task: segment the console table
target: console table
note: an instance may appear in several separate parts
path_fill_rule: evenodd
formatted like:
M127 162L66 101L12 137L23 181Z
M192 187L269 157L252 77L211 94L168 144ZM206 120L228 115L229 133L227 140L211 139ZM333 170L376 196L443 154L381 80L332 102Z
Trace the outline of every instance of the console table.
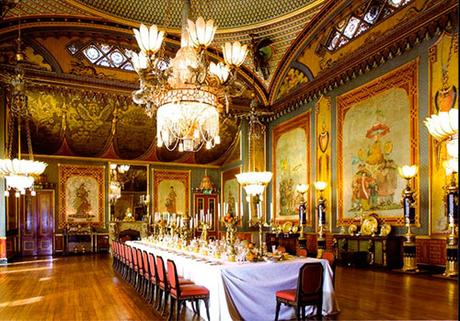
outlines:
M275 247L281 246L285 247L287 253L294 255L296 255L299 235L298 233L265 233L265 240L267 247L267 249L270 253L272 250L272 246L277 246Z
M337 262L343 264L361 266L378 266L392 268L401 268L403 263L402 258L402 253L403 249L402 245L404 238L401 236L369 236L355 236L339 234L333 234L333 241Z

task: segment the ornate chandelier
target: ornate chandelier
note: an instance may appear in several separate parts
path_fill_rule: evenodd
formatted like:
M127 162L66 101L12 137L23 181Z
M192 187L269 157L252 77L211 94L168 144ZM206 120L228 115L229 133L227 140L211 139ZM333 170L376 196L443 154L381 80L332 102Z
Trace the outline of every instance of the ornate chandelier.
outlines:
M6 183L5 196L8 197L10 192L15 192L16 198L21 195L25 195L26 191L30 190L32 196L36 195L33 186L35 177L43 173L47 165L46 163L34 160L33 156L31 139L29 127L29 116L27 97L25 91L24 70L22 65L23 57L19 47L16 55L17 61L16 73L11 82L12 88L12 95L10 101L10 115L8 123L8 139L6 151L7 159L0 159L0 176L5 177ZM21 144L21 128L23 121L25 126L28 154L28 159L22 159ZM15 127L17 127L17 157L13 159L13 148ZM20 36L17 42L20 43Z
M162 46L165 34L154 25L149 28L142 24L139 29L133 29L140 51L132 56L133 65L140 78L140 89L133 92L133 101L137 104L145 105L146 111L150 117L155 111L157 115L157 147L165 146L169 151L177 149L181 152L186 151L197 151L204 145L208 150L220 143L219 126L219 113L223 111L224 105L227 110L232 97L240 96L243 92L245 86L237 81L237 69L244 61L247 54L247 46L238 42L226 43L222 48L225 63L220 63L209 62L206 51L213 40L217 28L212 19L207 21L200 17L194 22L188 19L190 8L190 0L184 0L181 36L181 47L174 58L169 61L163 54Z
M130 166L128 165L124 165L110 164L110 174L109 195L109 200L111 204L114 204L120 197L121 199L121 193L123 184L124 183L119 180L118 173L120 174L124 174L125 173L129 170Z

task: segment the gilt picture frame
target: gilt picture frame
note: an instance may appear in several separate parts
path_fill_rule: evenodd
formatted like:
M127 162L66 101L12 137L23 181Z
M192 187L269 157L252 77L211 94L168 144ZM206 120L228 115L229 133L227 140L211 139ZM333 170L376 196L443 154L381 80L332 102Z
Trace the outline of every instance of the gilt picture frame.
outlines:
M88 225L96 227L103 227L105 223L105 166L83 166L58 164L59 186L59 211L58 226L63 229L67 224L76 225Z
M153 170L153 209L155 213L173 214L184 215L186 213L190 215L190 171L187 170L154 169Z

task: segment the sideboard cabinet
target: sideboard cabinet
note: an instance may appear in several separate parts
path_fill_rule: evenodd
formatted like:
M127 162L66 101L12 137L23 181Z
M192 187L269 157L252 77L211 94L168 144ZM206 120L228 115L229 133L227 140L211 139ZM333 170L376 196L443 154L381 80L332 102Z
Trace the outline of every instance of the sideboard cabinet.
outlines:
M366 266L377 266L395 269L396 268L401 268L403 263L402 258L403 249L402 245L404 238L401 236L395 236L391 235L387 236L355 236L339 234L335 234L333 237L333 241L337 262L345 265Z

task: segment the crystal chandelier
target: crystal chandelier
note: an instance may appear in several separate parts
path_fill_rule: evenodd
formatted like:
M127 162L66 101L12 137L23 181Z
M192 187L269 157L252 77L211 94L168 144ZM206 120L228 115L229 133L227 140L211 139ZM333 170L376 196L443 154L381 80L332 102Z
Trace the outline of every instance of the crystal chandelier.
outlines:
M47 166L46 163L34 160L33 156L31 138L29 126L29 116L27 96L25 92L24 70L22 63L24 58L20 46L21 41L19 28L18 49L16 56L17 64L15 71L15 75L11 81L11 96L9 102L10 108L10 112L8 124L8 138L6 150L7 159L0 159L0 176L5 177L6 181L5 196L8 197L10 192L15 192L16 198L21 195L25 195L28 189L33 197L36 194L33 187L34 182L34 178L42 174ZM21 142L21 128L24 122L25 128L27 145L28 159L22 159ZM13 159L13 146L15 139L15 128L17 132L16 140L17 144L17 156Z
M181 47L177 52L175 57L169 61L164 57L162 47L165 34L154 25L149 28L142 24L139 29L133 29L136 40L140 49L140 53L133 53L132 58L133 65L140 78L140 89L133 92L133 101L137 104L145 105L146 111L150 117L156 111L157 119L157 147L165 146L169 151L177 149L181 152L197 151L204 145L208 150L220 143L219 128L219 113L228 108L231 98L242 95L245 86L237 81L237 69L244 61L247 54L247 46L238 42L226 43L222 48L225 63L220 63L209 62L206 51L213 40L217 28L212 19L207 21L200 17L194 22L188 19L190 8L190 0L184 0L181 36Z

